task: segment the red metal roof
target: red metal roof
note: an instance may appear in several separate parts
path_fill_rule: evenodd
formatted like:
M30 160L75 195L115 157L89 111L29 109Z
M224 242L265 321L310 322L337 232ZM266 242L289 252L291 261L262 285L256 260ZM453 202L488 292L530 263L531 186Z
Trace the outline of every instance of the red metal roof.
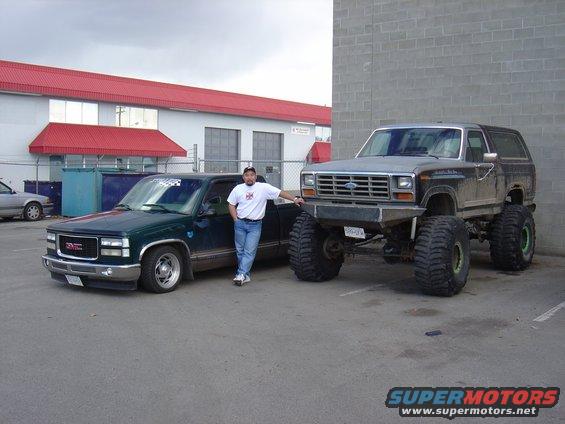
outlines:
M187 152L169 138L159 131L155 130L106 126L57 123L49 123L29 146L29 152L39 154L66 154L89 155L136 156L155 157L186 156Z
M315 142L312 147L308 155L309 162L318 163L327 162L331 160L332 151L332 147L331 143L327 142Z
M299 121L310 122L321 125L331 125L331 108L327 107L220 91L123 77L6 61L0 60L0 90L6 91L39 94L47 96L81 99L123 104L194 110L207 112L256 117L287 121Z

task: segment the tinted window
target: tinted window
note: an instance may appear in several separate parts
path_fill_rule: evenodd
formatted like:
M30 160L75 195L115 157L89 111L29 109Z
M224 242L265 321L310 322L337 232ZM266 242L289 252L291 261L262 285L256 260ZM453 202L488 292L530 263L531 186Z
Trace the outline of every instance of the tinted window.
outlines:
M483 162L483 154L488 152L484 138L482 133L478 131L469 131L467 137L466 161L471 162Z
M227 215L229 212L227 199L232 190L236 186L236 182L232 181L222 181L213 184L210 188L205 197L203 207L207 208L209 207L215 210L218 216ZM215 199L214 203L209 203L210 200Z
M191 212L201 185L201 181L196 179L180 178L156 176L152 178L146 178L138 182L126 195L120 202L127 205L134 210L160 210L158 206L148 206L151 205L160 205L165 208L176 212L187 213Z
M525 151L520 140L517 135L510 133L494 132L489 134L490 135L496 150L500 158L528 158Z

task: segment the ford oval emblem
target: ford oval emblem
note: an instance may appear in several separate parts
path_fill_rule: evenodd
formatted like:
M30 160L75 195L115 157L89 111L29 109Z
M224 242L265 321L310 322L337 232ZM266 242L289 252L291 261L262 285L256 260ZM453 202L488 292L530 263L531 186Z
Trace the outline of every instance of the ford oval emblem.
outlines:
M344 187L350 190L352 190L356 188L357 188L357 184L352 182L349 182L345 184Z

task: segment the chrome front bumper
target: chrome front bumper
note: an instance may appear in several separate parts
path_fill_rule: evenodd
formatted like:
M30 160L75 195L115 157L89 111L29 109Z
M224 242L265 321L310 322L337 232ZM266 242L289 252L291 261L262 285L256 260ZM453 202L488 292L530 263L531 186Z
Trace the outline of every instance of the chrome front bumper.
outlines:
M371 229L381 229L384 227L391 226L411 219L423 215L427 209L411 205L377 205L373 206L367 205L343 204L339 204L316 202L306 202L300 207L322 224L337 226L353 226Z
M42 258L44 267L53 273L88 277L94 279L117 281L135 281L139 279L141 271L141 264L125 265L115 265L93 264L89 263L65 260L49 255L44 255Z

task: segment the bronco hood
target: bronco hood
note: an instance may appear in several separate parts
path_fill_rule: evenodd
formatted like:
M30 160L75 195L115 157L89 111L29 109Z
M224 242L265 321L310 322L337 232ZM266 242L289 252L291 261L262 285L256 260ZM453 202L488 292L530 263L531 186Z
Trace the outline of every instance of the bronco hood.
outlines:
M313 171L353 173L358 172L412 173L418 168L431 166L435 167L454 166L454 160L441 159L437 159L433 157L409 156L376 156L372 157L363 157L345 160L338 160L324 163L308 165L302 172Z
M47 230L59 232L67 232L87 234L110 235L124 235L148 227L153 227L161 225L171 226L180 222L185 222L190 216L172 213L166 213L159 211L135 211L111 210L111 211L93 214L80 217L74 218L50 225Z

